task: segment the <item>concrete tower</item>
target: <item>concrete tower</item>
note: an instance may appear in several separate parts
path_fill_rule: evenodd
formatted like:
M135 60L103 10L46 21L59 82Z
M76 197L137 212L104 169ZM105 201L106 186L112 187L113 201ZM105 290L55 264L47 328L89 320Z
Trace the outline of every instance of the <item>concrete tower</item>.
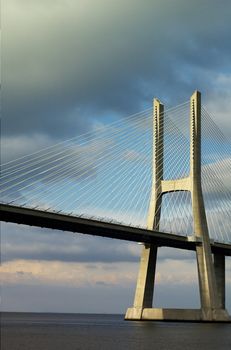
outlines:
M163 180L163 170L164 144L163 140L164 132L164 106L158 99L154 99L153 108L153 167L152 190L147 223L148 229L158 231L161 214L161 206L162 196L167 193L178 191L188 191L191 193L192 205L192 210L194 225L194 237L198 242L196 249L201 306L201 309L158 309L152 307L154 289L157 252L158 247L153 244L145 244L142 251L139 271L133 307L128 309L126 313L125 319L136 320L157 320L202 321L229 321L230 319L225 307L225 256L217 255L212 256L211 247L203 199L201 181L201 92L195 91L190 100L190 171L189 176L181 179L167 180Z

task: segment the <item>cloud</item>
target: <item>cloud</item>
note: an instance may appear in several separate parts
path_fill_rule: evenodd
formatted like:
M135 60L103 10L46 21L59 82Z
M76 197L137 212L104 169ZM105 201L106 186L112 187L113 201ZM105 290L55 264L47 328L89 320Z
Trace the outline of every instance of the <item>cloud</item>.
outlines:
M103 263L110 265L117 262L134 263L139 262L142 246L137 243L92 236L59 231L43 229L20 225L2 223L1 226L1 254L2 262L17 260L33 260L54 261L92 264ZM167 259L182 260L194 259L194 253L178 249L164 248L160 248L158 254L158 259L163 260Z
M230 47L229 42L230 22L229 17L230 1L224 0L222 8L218 0L188 3L182 0L170 1L141 1L135 0L113 2L104 0L56 1L41 2L25 0L19 2L10 0L3 3L3 27L6 34L3 38L4 55L3 60L3 111L4 115L3 132L10 135L42 133L61 138L79 133L90 128L92 119L101 119L112 111L125 114L138 110L143 105L150 104L154 94L169 103L176 104L186 99L196 87L207 93L209 85L210 95L215 94L218 88L217 83L221 86L230 87L230 81L225 77L229 72Z
M3 263L1 269L1 279L3 284L17 284L38 285L42 284L49 285L66 285L79 287L86 286L93 286L98 284L102 285L129 284L131 280L134 280L136 273L133 265L129 264L122 264L126 266L126 270L118 268L121 263L116 265L113 270L104 269L104 264L98 264L95 269L83 263L80 264L71 262L52 261L24 260L16 260L14 261Z
M2 261L0 272L2 284L2 310L22 311L65 312L119 312L124 313L127 307L132 305L133 298L139 265L140 250L141 246L134 244L123 244L123 242L109 239L104 239L81 236L37 229L33 232L31 228L20 226L23 230L18 229L12 238L13 224L8 224L12 228L8 231L2 229L2 253L8 253L14 248L13 254L7 259ZM197 271L195 253L168 248L161 248L158 253L158 259L156 271L155 305L161 307L199 307ZM231 259L226 258L226 280L227 294L228 296L231 284ZM116 260L117 248L133 256L134 260L129 261L125 259L120 261ZM103 257L107 249L111 258L107 260L103 258L94 259L94 251L99 251ZM51 261L46 255L51 253L44 248L53 244L57 254L53 256ZM76 260L70 261L65 252L69 250L71 255L75 250ZM77 259L83 251L86 255L85 259ZM42 251L39 261L35 251ZM230 301L227 297L227 304L230 309ZM28 250L31 254L32 258L27 257ZM22 302L21 295L27 296ZM115 245L116 249L110 249ZM65 294L65 302L62 300Z
M214 84L216 88L209 91L208 89L207 109L212 116L214 120L221 130L229 142L230 142L231 138L230 117L231 119L231 75L230 70L226 72L217 73L217 74L214 80Z
M43 260L15 259L17 260L3 262L1 269L1 279L4 284L25 284L30 285L37 284L62 285L79 286L77 287L100 284L109 285L129 285L136 281L138 269L138 259L136 262L116 261L112 261L108 267L108 262L99 262L95 265L93 260L91 264L84 262L56 261L58 260L48 261ZM157 270L156 283L161 285L172 284L193 284L197 283L197 272L195 255L185 254L183 260L177 259L177 255L168 254L168 258L164 259L159 259L157 265Z
M1 250L2 262L20 259L71 262L100 263L131 262L139 261L140 246L134 243L120 241L86 235L59 232L59 231L40 229L21 225L7 224L2 223L1 227L2 237L2 243Z
M31 136L29 135L23 135L4 137L4 135L1 139L2 146L1 151L1 159L3 164L9 162L13 160L35 152L53 145L51 138L46 135L40 134Z

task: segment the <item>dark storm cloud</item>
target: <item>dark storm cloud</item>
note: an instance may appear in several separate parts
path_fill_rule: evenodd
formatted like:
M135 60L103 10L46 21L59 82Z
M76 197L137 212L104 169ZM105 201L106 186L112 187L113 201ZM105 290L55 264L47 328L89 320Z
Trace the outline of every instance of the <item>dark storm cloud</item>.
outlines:
M214 81L217 74L230 73L229 60L231 51L230 38L230 22L231 4L229 0L211 0L188 2L181 0L153 1L123 0L115 1L98 0L62 1L24 1L7 0L3 5L3 46L4 50L3 63L3 131L9 135L28 134L47 134L53 137L63 137L86 131L91 127L92 120L113 111L119 113L128 114L140 109L142 104L149 105L154 94L170 103L177 103L185 100L194 88L217 90Z

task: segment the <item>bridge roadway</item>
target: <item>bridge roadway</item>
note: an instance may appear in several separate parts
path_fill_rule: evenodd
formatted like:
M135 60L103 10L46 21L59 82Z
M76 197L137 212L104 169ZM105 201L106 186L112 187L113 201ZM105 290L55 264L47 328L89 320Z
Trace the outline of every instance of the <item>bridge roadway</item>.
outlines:
M0 204L0 221L10 222L14 223L60 230L105 237L130 241L148 243L153 243L159 246L170 247L189 250L195 250L197 245L201 245L201 241L199 238L187 237L179 235L150 230L113 223L99 221L92 219L68 215L55 212L51 212L5 204ZM213 253L222 254L227 256L231 256L231 245L217 242L211 241L211 248Z

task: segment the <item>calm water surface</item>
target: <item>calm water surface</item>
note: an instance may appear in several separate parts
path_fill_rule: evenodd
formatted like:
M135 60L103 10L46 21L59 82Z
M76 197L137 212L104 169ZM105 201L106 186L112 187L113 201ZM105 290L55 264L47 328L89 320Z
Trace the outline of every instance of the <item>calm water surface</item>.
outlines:
M174 350L231 350L231 324L215 324L152 322L135 322L124 321L122 315L108 315L74 314L4 313L1 316L1 350L43 350L47 349L54 350L89 350L93 349L106 350L122 349L131 350L141 349Z

